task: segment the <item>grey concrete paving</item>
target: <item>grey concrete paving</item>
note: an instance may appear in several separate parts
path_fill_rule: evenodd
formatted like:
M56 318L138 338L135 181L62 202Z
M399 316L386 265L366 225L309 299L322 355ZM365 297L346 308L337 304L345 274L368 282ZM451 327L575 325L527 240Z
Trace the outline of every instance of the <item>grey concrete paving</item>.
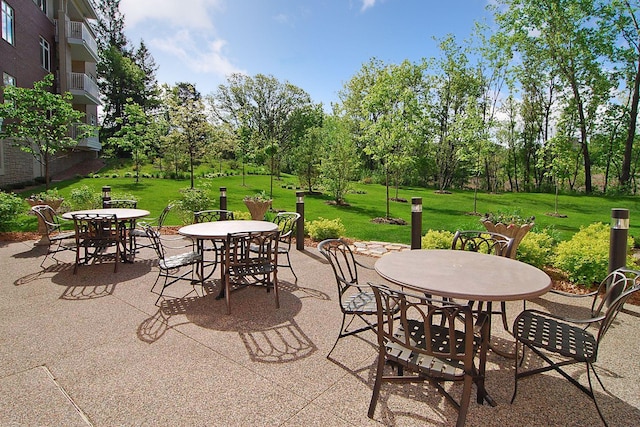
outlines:
M232 315L225 314L224 302L215 298L218 282L211 282L203 289L186 284L169 287L167 298L159 309L150 290L157 276L153 252L144 250L133 264L123 264L116 274L111 263L81 267L74 277L71 253L63 254L59 265L48 260L43 271L39 266L44 251L30 242L0 242L0 426L156 426L160 425L273 426L373 426L454 425L458 413L429 385L384 385L374 421L366 417L375 371L376 344L373 332L340 340L329 361L325 356L333 344L342 318L336 303L336 289L331 270L314 248L292 252L292 262L300 280L296 281L288 269L281 269L280 309L275 309L273 295L255 287L232 293ZM509 404L513 388L513 362L490 352L486 384L498 406L481 406L472 401L467 419L467 426L596 426L601 424L593 403L567 381L552 373L522 380L515 404ZM608 393L597 386L597 397L611 426L640 425L640 307L630 306L619 317L602 346L598 367ZM585 309L566 305L558 296L546 295L527 306L568 313ZM509 336L494 322L494 340L509 347ZM509 303L508 310L513 317L522 307L522 303ZM382 281L374 272L363 272L363 280ZM572 371L585 383L587 377L582 366ZM361 256L359 260L372 266L376 258ZM527 364L539 363L530 355Z

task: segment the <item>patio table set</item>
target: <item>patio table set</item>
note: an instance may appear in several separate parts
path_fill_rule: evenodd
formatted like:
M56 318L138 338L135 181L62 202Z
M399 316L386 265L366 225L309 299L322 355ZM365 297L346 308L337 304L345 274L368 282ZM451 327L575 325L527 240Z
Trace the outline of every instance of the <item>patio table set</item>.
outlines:
M318 244L319 251L326 259L338 285L338 302L343 316L338 337L327 355L328 361L341 338L355 334L377 338L378 355L368 416L374 418L383 382L418 382L429 380L458 410L456 425L464 425L468 411L472 384L476 387L478 404L486 403L496 407L490 384L485 382L487 358L490 351L514 362L516 386L520 378L553 369L571 381L593 400L602 422L607 424L592 388L590 373L594 373L601 384L593 366L600 340L630 296L639 289L639 273L624 269L614 272L603 282L600 300L595 293L591 321L599 324L598 334L591 334L580 327L569 326L565 319L525 307L507 329L504 303L537 299L551 291L551 278L542 270L515 260L504 247L481 253L476 248L459 250L409 250L381 256L370 268L357 260L347 243L339 239L329 239ZM141 246L137 239L147 237L158 255L159 274L153 286L152 292L160 279L165 279L155 304L162 308L163 302L177 297L165 296L166 287L181 280L204 288L218 267L220 272L217 299L225 298L226 314L231 314L230 295L233 290L256 283L275 293L275 311L280 307L278 295L278 250L281 234L292 235L297 216L288 230L283 230L277 221L232 220L232 212L224 220L199 222L178 229L179 238L187 241L188 252L167 255L161 231L162 221L154 227L148 224L137 228L135 222L151 214L146 210L134 208L106 208L65 213L61 217L76 222L75 239L79 239L78 223L105 217L108 221L92 228L117 234L115 272L120 261L133 262ZM512 341L510 351L502 351L492 344L492 319L495 314L500 314L508 336ZM577 362L586 363L589 386L584 386L564 373L560 367ZM541 356L548 366L525 371L520 369L525 357L524 347ZM462 396L456 400L442 384L449 380L463 382ZM359 282L358 269L363 267L376 272L378 279L365 284ZM76 248L76 266L94 259L91 255L80 256L80 250ZM349 329L354 318L362 319L362 328ZM249 258L260 259L263 264L246 265ZM102 240L90 247L104 249ZM286 247L288 265L296 279ZM51 244L60 244L52 232ZM501 304L502 310L496 311L493 304ZM50 217L46 219L52 224L58 223ZM565 359L557 363L555 356Z

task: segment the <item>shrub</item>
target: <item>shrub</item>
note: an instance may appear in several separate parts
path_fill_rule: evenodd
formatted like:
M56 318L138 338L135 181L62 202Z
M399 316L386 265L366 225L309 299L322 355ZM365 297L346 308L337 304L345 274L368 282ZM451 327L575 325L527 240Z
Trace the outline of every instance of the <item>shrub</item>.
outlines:
M26 206L23 199L13 193L0 192L0 231L7 231L11 230L11 227L18 218L18 216L26 211Z
M246 211L233 211L234 219L237 220L251 220L251 216L250 212Z
M193 220L193 213L197 211L211 209L214 204L214 201L211 197L206 189L198 188L184 188L180 190L182 198L174 203L177 209L178 215L184 224L190 224Z
M517 247L517 252L516 256L518 260L535 266L539 268L553 264L553 259L556 240L546 231L541 232L530 232L526 234L524 238Z
M346 230L340 218L338 218L331 220L320 217L316 220L309 222L305 222L305 229L308 234L313 240L318 241L324 240L330 238L338 238L345 234Z
M561 242L557 245L554 265L567 273L569 280L573 282L590 286L603 280L607 276L609 255L609 238L610 231L608 226L602 223L595 223L582 228L569 240ZM634 269L635 263L631 256L627 256L627 266ZM627 242L628 254L634 241L630 237Z
M450 249L451 247L454 235L452 232L448 231L432 230L428 230L426 234L422 237L421 242L421 249Z
M102 202L101 193L95 192L86 185L82 185L82 186L72 189L68 198L66 198L63 204L67 210L75 210L94 209L102 207Z

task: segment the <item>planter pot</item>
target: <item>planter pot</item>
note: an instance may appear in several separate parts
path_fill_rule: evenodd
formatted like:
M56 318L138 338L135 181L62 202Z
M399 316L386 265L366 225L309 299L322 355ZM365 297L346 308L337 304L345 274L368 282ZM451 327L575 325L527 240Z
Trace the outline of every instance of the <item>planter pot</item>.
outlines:
M257 201L250 199L246 199L242 201L247 207L251 215L252 220L263 220L266 213L271 206L272 200L264 201Z
M510 224L498 223L494 224L489 221L481 221L487 230L487 231L494 232L505 235L514 239L512 245L511 258L515 259L518 245L529 231L535 224L533 222L519 226L514 224Z
M30 206L43 205L49 205L55 212L59 209L64 200L64 199L47 200L35 199L25 199ZM38 216L38 231L41 235L41 239L34 244L38 246L43 246L51 244L48 238L47 225L42 221L42 217ZM53 223L53 218L51 220Z

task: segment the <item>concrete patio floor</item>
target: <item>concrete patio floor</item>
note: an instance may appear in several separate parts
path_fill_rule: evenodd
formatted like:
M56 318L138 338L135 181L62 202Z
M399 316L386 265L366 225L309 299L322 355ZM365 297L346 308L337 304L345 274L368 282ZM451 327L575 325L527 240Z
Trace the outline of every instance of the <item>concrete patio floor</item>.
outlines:
M73 276L73 253L60 254L61 265L47 260L44 271L39 266L45 250L28 242L0 242L0 426L194 426L377 426L453 426L458 413L430 385L383 385L374 421L366 417L375 373L376 344L374 332L341 339L329 360L325 357L333 344L341 321L332 271L315 248L292 252L292 262L299 278L297 284L288 268L280 269L280 309L275 309L273 294L251 287L232 293L232 315L226 315L224 300L215 300L217 282L209 283L204 291L198 287L198 296L189 284L175 285L166 290L169 296L158 309L150 289L157 276L154 254L145 248L133 264L122 264L115 274L111 262L83 267ZM515 404L509 403L513 389L513 362L490 352L486 384L498 406L481 406L471 400L467 426L601 426L593 401L557 374L542 374L521 381ZM596 386L598 400L610 426L640 426L640 306L627 306L602 344L597 367L608 393ZM586 306L576 307L554 295L547 295L526 305L565 314L584 312ZM499 322L494 322L494 340L507 347L511 342ZM375 272L363 271L361 279L382 282ZM507 304L511 317L522 309L522 302ZM585 367L579 366L573 371L586 384ZM363 263L373 265L375 257L358 256ZM528 353L528 366L539 361Z

